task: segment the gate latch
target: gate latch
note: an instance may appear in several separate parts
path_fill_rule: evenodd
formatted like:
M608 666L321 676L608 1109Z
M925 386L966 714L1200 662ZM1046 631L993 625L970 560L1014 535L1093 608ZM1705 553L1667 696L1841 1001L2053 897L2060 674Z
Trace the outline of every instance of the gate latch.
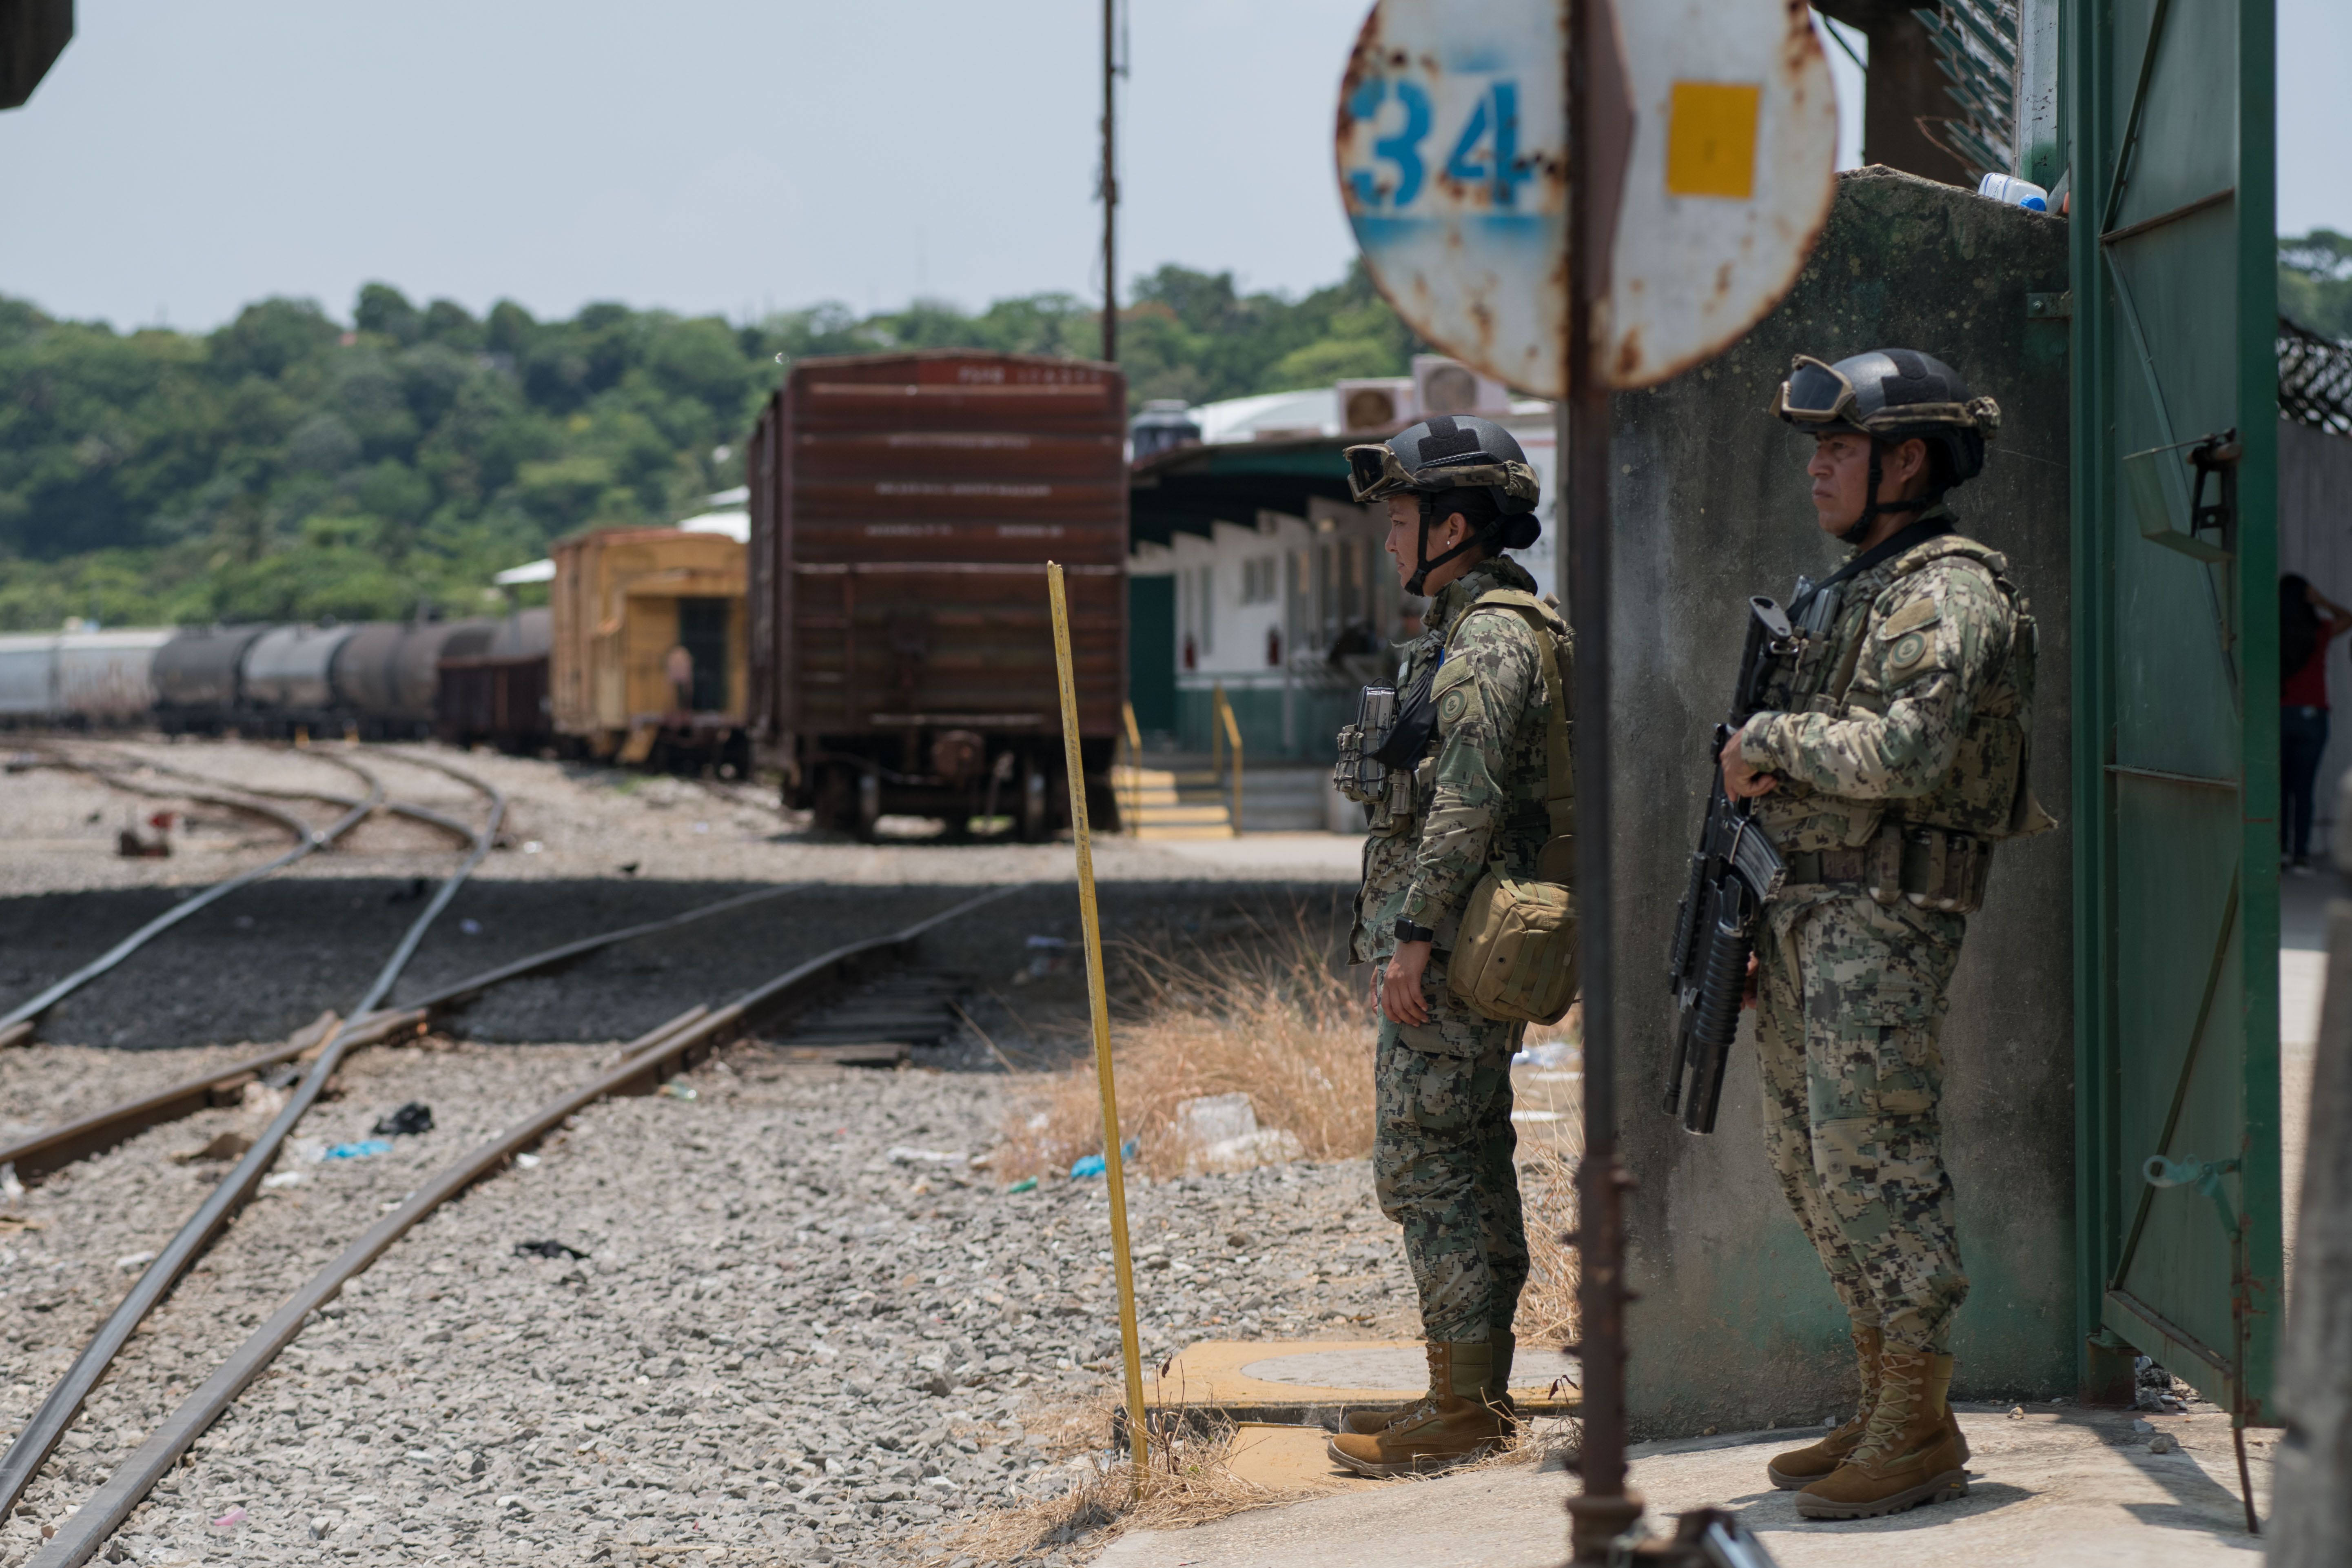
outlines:
M2235 428L2125 456L2121 468L2142 535L2149 541L2210 564L2231 561L2237 542L2237 476L2244 449ZM2186 519L2179 513L2180 478L2168 455L2185 449L2190 469ZM2208 479L2215 481L2209 500ZM2217 537L2202 537L2209 528Z
M2190 1185L2214 1201L2226 1235L2232 1244L2241 1238L2238 1218L2222 1190L2221 1176L2240 1169L2240 1161L2234 1159L2221 1162L2172 1161L2161 1155L2150 1155L2144 1163L2142 1174L2149 1185L2159 1188Z
M2202 438L2189 452L2195 475L2191 494L2190 532L2194 537L2209 526L2215 529L2221 548L2234 554L2236 541L2238 470L2244 451L2234 428ZM2217 480L2217 496L2209 502L2206 498L2208 478Z

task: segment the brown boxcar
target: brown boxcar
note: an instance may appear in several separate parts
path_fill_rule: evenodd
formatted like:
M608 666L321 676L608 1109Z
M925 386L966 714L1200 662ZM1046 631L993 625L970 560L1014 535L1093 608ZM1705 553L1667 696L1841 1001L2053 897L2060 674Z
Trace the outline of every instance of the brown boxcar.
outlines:
M1128 524L1124 378L1113 364L976 352L936 352L801 360L760 417L750 445L751 666L750 715L756 760L782 770L787 804L815 810L825 825L866 832L884 812L942 817L958 832L974 818L1007 817L1027 837L1044 836L1068 820L1063 745L1045 563L1066 567L1089 817L1106 829L1117 824L1108 774L1125 693Z
M555 732L596 755L631 763L715 763L738 764L745 760L743 705L746 674L744 545L722 534L665 529L604 529L555 544L549 700Z
M516 611L501 620L475 623L462 640L452 638L437 662L436 733L455 744L487 742L509 752L529 752L542 749L554 738L548 689L552 613L546 606Z

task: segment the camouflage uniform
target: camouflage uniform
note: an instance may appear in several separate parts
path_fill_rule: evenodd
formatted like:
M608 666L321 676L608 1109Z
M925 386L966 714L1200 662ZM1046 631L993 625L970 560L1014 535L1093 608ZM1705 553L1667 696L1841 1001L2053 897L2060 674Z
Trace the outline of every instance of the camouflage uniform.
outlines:
M2024 784L2024 717L2032 694L2032 624L2003 579L2000 556L1949 533L1878 563L1845 583L1837 617L1806 654L1782 710L1757 714L1740 732L1742 758L1782 782L1757 803L1757 817L1791 862L1791 885L1767 907L1759 942L1758 1042L1767 1145L1780 1183L1853 1321L1882 1329L1888 1347L1934 1354L1948 1352L1950 1321L1969 1291L1954 1226L1954 1192L1941 1155L1939 1031L1966 916L1855 877L1855 861L1927 824L1980 841L2042 826Z
M1448 992L1447 965L1465 900L1498 847L1510 875L1530 877L1549 830L1545 803L1548 700L1537 634L1517 613L1493 608L1462 619L1479 595L1498 588L1533 592L1533 579L1506 556L1481 562L1432 599L1423 635L1408 646L1397 687L1405 691L1433 668L1437 731L1416 769L1392 771L1389 797L1374 813L1351 940L1352 961L1383 965L1394 949L1400 916L1435 932L1423 988L1431 1020L1410 1027L1381 1017L1377 1045L1375 1178L1383 1213L1402 1226L1427 1339L1444 1342L1483 1341L1507 1333L1529 1268L1516 1171L1509 1063L1521 1026L1482 1017Z

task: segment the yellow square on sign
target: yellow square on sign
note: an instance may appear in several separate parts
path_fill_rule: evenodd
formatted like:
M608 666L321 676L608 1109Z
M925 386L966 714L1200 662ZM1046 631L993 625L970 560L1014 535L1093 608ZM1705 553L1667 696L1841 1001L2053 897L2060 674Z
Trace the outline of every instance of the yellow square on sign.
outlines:
M1760 84L1675 81L1672 84L1666 148L1665 185L1668 195L1752 199L1755 186L1755 164L1761 92Z

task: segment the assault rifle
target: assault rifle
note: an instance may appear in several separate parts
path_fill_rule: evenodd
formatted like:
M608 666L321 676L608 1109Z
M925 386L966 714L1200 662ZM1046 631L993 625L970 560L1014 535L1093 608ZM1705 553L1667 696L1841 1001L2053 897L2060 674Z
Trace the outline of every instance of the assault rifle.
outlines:
M1751 802L1731 800L1723 785L1719 755L1727 741L1759 709L1779 663L1797 647L1796 635L1781 607L1769 597L1750 598L1750 614L1728 720L1715 728L1706 761L1713 785L1698 843L1690 858L1687 885L1677 911L1670 961L1670 984L1678 1006L1675 1066L1663 1103L1667 1114L1679 1114L1686 1130L1698 1133L1713 1132L1730 1048L1736 1036L1760 909L1780 889L1786 869L1780 856L1751 816Z

